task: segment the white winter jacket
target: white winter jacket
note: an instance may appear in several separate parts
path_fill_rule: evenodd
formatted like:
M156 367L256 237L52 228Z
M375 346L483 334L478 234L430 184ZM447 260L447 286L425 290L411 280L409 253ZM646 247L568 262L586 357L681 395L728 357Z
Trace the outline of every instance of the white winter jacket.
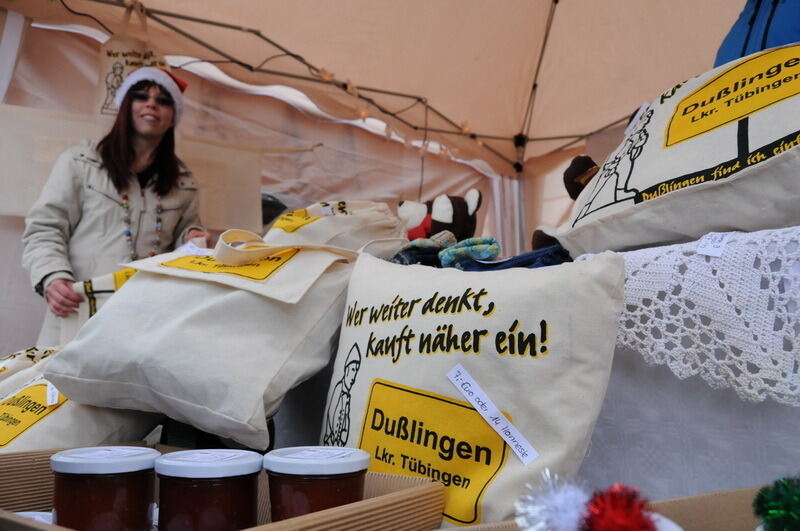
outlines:
M23 265L29 272L32 286L41 293L43 279L66 278L84 280L115 271L131 260L124 233L127 228L123 218L122 198L113 185L92 142L85 140L60 155L39 197L27 215L23 241ZM166 252L181 244L185 233L191 228L202 228L198 214L198 202L196 185L189 171L182 167L177 187L160 200L162 211L162 230L156 243L156 208L158 199L151 184L142 190L136 178L132 178L127 192L133 241L138 256L144 258L153 250L157 253ZM57 317L48 311L38 345L56 345L58 340Z

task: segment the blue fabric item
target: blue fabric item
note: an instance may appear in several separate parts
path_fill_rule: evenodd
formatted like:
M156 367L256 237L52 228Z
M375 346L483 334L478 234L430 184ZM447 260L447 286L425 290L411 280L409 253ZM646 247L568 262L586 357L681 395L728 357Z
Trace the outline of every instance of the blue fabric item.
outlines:
M720 46L714 63L715 67L747 55L769 48L793 43L800 42L800 0L746 0L744 8Z
M459 262L463 260L489 260L497 257L500 253L500 246L496 239L492 237L476 237L463 240L439 252L439 257L442 267L452 267Z
M491 271L502 270L517 267L521 267L531 269L541 267L550 266L573 261L568 252L560 245L555 245L540 249L503 260L491 262L483 262L475 260L462 260L455 265L456 268L466 271Z

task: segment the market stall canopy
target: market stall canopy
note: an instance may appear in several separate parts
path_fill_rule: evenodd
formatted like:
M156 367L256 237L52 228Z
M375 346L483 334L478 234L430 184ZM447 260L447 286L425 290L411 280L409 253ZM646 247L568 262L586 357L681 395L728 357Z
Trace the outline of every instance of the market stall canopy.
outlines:
M145 0L143 7L149 18L149 37L163 53L207 60L236 80L257 85L287 85L303 91L320 109L342 120L369 116L384 121L402 139L441 143L455 159L484 161L489 174L514 175L524 161L582 141L589 134L626 121L641 103L653 99L666 88L709 69L721 41L744 3L727 0L655 0L650 2L565 0L435 0L341 0L336 2L261 0L214 1L210 0ZM138 4L129 0L0 0L0 6L23 14L38 23L77 24L116 33L120 30L124 6Z

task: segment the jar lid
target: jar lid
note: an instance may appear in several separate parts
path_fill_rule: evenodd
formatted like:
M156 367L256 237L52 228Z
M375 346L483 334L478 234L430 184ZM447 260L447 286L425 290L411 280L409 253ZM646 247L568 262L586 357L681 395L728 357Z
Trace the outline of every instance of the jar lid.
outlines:
M370 466L370 455L362 449L324 446L301 446L284 448L271 451L264 456L264 468L273 472L298 475L327 475L349 473L365 470Z
M218 478L238 476L256 473L261 470L262 455L253 451L232 449L204 449L202 450L190 450L174 452L163 455L155 461L155 471L160 475L188 478Z
M132 472L152 469L156 458L161 455L159 451L146 447L124 446L101 446L64 450L51 456L51 469L55 472L77 474L106 474Z

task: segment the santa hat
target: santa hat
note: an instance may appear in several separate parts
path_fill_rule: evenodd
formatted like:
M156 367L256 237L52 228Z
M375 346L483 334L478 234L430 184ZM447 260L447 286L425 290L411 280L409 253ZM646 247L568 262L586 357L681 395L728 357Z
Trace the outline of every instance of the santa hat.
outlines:
M131 87L142 81L150 81L157 84L169 93L174 103L174 121L177 126L183 113L184 105L182 94L186 87L187 83L166 70L161 68L151 67L142 67L129 74L118 89L115 96L115 105L119 108L125 96Z

